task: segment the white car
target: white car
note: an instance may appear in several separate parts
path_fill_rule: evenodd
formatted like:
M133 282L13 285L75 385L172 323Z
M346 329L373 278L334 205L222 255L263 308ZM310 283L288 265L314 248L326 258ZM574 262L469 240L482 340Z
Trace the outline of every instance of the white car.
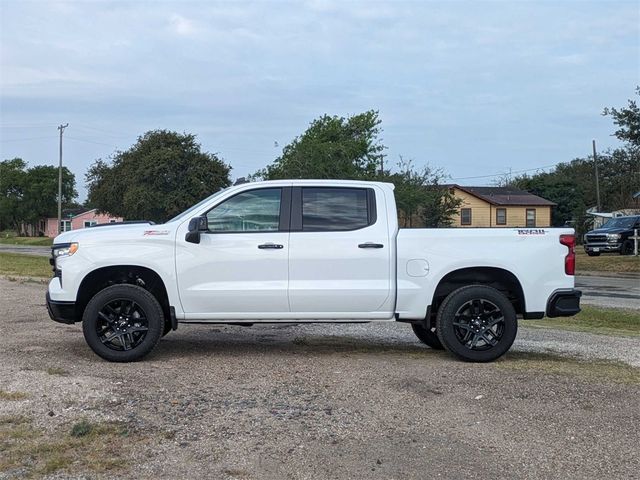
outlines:
M492 361L507 352L516 337L517 320L578 314L581 292L574 289L575 247L574 230L565 228L421 229L399 229L392 184L335 180L284 180L242 184L219 191L161 226L148 223L107 225L66 232L55 238L51 253L54 276L48 285L47 304L51 319L64 323L82 322L85 339L96 354L110 361L136 361L152 351L162 336L182 323L241 324L288 322L410 322L419 339L433 348L444 348L463 360L479 362Z

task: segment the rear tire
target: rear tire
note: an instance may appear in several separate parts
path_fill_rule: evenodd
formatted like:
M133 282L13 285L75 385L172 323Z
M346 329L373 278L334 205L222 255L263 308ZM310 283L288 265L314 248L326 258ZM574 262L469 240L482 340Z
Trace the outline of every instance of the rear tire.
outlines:
M163 332L165 323L162 308L156 298L148 291L138 286L127 284L118 284L106 288L97 293L88 303L83 313L83 333L88 344L95 353L106 360L114 362L130 362L139 360L148 354L157 344Z
M490 362L505 354L511 347L516 337L517 331L517 322L515 310L508 298L498 290L487 286L477 285L472 285L457 289L447 296L439 309L436 322L438 337L445 349L464 361L477 362Z
M443 350L444 348L442 344L438 338L437 334L426 328L422 324L413 323L412 326L413 331L417 337L420 341L433 349L439 350Z

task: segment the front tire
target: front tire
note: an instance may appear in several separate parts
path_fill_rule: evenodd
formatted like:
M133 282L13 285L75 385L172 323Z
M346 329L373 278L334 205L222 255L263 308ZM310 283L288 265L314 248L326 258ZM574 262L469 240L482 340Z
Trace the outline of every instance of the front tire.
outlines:
M626 240L622 245L620 251L620 255L632 255L634 251L634 246L633 241L629 240Z
M498 290L487 286L473 285L459 288L446 297L439 309L436 323L438 337L445 349L464 361L477 362L490 362L505 354L511 347L516 337L517 331L517 322L515 310L508 298Z
M444 348L438 337L436 333L430 330L419 324L414 323L412 326L413 331L420 341L433 349L439 350L443 350Z
M127 284L121 284L108 287L97 293L88 303L83 313L83 333L88 344L95 353L106 360L114 362L130 362L139 360L148 354L157 344L162 335L165 323L162 309L156 298L148 291L138 286Z

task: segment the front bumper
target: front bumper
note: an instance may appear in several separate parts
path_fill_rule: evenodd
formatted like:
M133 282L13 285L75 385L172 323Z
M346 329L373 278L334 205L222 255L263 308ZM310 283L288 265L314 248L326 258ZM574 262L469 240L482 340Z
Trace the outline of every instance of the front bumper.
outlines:
M75 302L57 301L52 301L48 292L47 291L46 298L47 309L51 319L59 323L72 324L77 321Z
M565 290L555 291L550 297L547 303L546 316L551 318L555 317L572 316L580 312L581 309L579 304L582 293L580 290L570 289L572 290Z
M585 252L592 252L596 253L601 252L619 252L621 248L622 244L620 243L601 243L599 244L584 244L584 248Z

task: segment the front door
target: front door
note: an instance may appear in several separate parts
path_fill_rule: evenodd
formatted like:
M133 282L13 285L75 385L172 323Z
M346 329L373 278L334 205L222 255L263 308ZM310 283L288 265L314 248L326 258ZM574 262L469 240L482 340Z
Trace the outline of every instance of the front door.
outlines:
M376 202L376 189L370 188L309 186L293 188L289 250L289 301L292 314L299 314L301 318L388 318L393 312L393 297L391 293L391 246L384 208L377 209L376 204L385 205L382 196Z
M176 261L180 297L187 320L202 319L261 319L276 318L289 313L287 294L288 280L288 216L290 188L262 188L239 193L214 207L206 213L209 231L203 233L199 244L190 243L178 237Z

